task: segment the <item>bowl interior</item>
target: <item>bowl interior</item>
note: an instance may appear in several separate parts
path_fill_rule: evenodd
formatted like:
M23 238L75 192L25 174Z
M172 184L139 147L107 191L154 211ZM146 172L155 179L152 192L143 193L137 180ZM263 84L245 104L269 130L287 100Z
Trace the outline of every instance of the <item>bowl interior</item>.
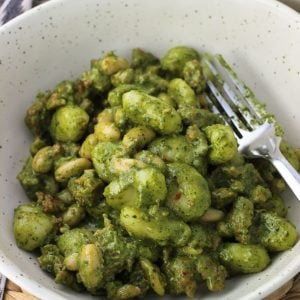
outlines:
M114 50L119 54L130 58L130 50L135 47L142 47L161 57L171 46L188 45L204 52L222 53L234 67L239 75L254 91L257 97L267 103L269 111L275 114L286 130L286 140L295 145L300 145L300 137L297 133L300 123L299 97L300 61L300 17L295 12L276 1L268 0L241 1L235 0L185 0L161 0L96 1L69 1L54 0L38 7L3 26L0 30L0 129L0 189L1 193L0 240L0 271L40 298L53 297L50 299L87 299L91 296L82 296L55 284L50 277L39 269L33 255L23 252L16 247L12 231L12 219L14 207L27 200L16 178L28 151L31 137L23 122L25 110L33 100L37 91L53 88L59 81L77 77L83 70L88 68L90 59L99 57L107 51ZM262 273L229 280L226 288L222 293L211 294L201 291L202 299L256 299L266 296L296 274L300 267L300 242L294 248L276 257L270 267ZM300 230L300 206L291 193L287 192L285 196L288 204L290 217Z

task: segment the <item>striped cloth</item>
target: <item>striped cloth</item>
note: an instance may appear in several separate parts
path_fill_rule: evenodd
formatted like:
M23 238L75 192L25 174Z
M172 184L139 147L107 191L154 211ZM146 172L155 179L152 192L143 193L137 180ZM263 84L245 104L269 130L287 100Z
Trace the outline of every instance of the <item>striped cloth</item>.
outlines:
M32 7L33 7L49 0L0 0L0 26L5 23L17 16L21 14Z
M21 14L32 7L47 1L48 0L0 0L0 25L1 25L7 22L17 16Z
M18 15L31 8L32 6L32 0L0 0L0 25L4 24Z

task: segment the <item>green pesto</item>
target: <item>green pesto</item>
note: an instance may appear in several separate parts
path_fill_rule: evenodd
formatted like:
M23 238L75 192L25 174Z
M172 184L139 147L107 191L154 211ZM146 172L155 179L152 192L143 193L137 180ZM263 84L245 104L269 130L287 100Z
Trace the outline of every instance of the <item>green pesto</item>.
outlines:
M79 152L80 157L84 158L91 159L91 153L94 147L97 145L98 141L98 140L95 134L89 134L85 139L81 145Z
M57 109L59 107L63 106L67 104L73 104L74 102L74 91L73 84L71 81L67 81L65 80L58 84L55 88L53 92L47 100L46 104L46 108L49 110Z
M115 88L111 90L108 94L108 103L109 103L111 107L118 106L122 104L122 98L123 94L132 90L136 90L141 91L148 93L150 89L141 85L135 84L120 84Z
M80 177L76 178L75 177L71 178L68 182L68 189L78 204L83 207L87 206L92 207L97 201L100 201L103 188L103 183L101 179L97 175L94 169L86 169Z
M81 146L77 143L69 142L65 143L60 143L61 147L62 145L64 155L63 156L77 157L79 153L80 147Z
M225 284L225 280L228 276L228 272L224 266L219 264L218 261L207 255L203 254L198 257L197 262L197 270L200 274L202 278L206 281L207 288L211 291L220 291L224 289Z
M130 129L127 132L124 136L122 142L126 152L136 152L142 149L155 138L155 132L149 128L148 128L144 126L139 126Z
M55 282L63 284L74 290L79 292L83 291L82 285L78 282L74 273L66 270L64 263L64 256L60 252L57 246L53 244L47 244L41 248L41 254L38 258L38 262L40 267L47 272L52 273L55 277Z
M70 206L68 208L63 214L62 217L62 221L66 224L72 228L73 227L77 226L85 217L85 211L83 207L82 207L76 203L77 204L73 204Z
M191 230L191 236L189 241L187 245L178 250L179 253L193 257L197 257L205 251L214 251L218 248L219 244L220 246L221 238L215 229L209 227L205 225L199 224L195 224L190 226Z
M137 264L133 267L129 280L130 278L130 283L136 286L140 289L140 294L141 296L145 296L147 291L150 289L150 285L148 280L146 279L145 274L140 265L141 264Z
M58 247L56 245L52 244L48 244L42 247L41 248L41 254L38 258L38 260L40 267L50 273L56 274L61 268L63 264L64 257L61 254Z
M104 275L104 265L102 253L98 249L95 244L87 244L82 246L79 257L79 267L78 274L82 282L87 289L87 290L92 292L97 289L101 286Z
M228 268L229 271L235 273L242 273L246 274L251 273L256 273L261 271L265 269L270 262L270 258L267 251L263 246L259 245L250 245L252 244L245 245L237 243L225 243L221 248L219 253L219 257L223 265Z
M115 300L130 299L142 296L142 292L141 288L137 285L131 284L127 284L121 285L123 284L119 281L111 281L113 282L109 282L106 286L107 298L110 299Z
M92 68L89 70L84 72L81 77L81 81L86 88L91 88L94 92L99 93L105 92L109 90L111 85L109 76L103 73L99 70L96 68Z
M273 212L277 214L280 217L286 217L287 212L287 208L283 199L279 194L275 194L267 201L258 205L257 204L258 209L263 209L269 212Z
M155 65L159 64L159 62L158 58L153 55L152 53L141 50L143 49L138 48L134 48L132 51L132 62L131 64L133 68L145 68L151 65Z
M94 235L95 239L95 243L101 251L103 255L104 263L103 263L105 268L104 273L106 283L113 277L116 272L119 272L123 269L131 268L136 254L137 248L136 242L129 237L124 234L120 228L113 225L111 223L108 219L105 219L104 224L104 228L96 230Z
M240 179L244 186L245 193L251 198L251 194L254 189L259 185L262 185L263 183L262 179L259 173L252 163L248 163L244 165L242 169Z
M43 189L43 183L41 178L33 171L32 166L32 158L30 155L25 161L22 169L18 175L17 174L17 179L18 179L26 194L30 199L34 200L36 197L35 193Z
M168 170L168 174L170 182L169 191L167 198L166 205L185 221L195 221L200 219L200 218L209 207L211 203L211 195L205 178L192 167L186 164L180 163L172 163L167 165Z
M237 193L233 190L231 188L225 187L220 187L222 188L214 189L212 192L212 203L214 207L218 208L222 208L227 206L233 202L236 198L237 197Z
M191 48L182 46L178 46L170 49L161 60L161 64L163 69L168 71L175 75L179 76L181 75L184 68L186 62L196 59L199 59L199 55L197 51Z
M126 114L131 121L138 125L150 126L149 127L161 134L168 134L177 133L181 131L181 119L179 115L175 109L171 106L157 98L136 90L124 93L122 98L123 108Z
M277 252L278 251L283 251L289 249L296 243L297 239L297 232L295 226L286 219L279 216L275 213L266 212L261 214L260 219L260 223L258 229L258 239L261 244L269 250Z
M176 103L175 102L171 97L171 96L166 93L163 92L159 94L158 95L157 97L161 100L174 107L176 107Z
M67 206L68 206L72 205L75 201L74 197L72 195L69 191L68 189L62 189L58 194L57 192L56 197L63 203Z
M234 203L232 208L230 212L229 212L225 221L221 221L218 225L218 231L220 235L229 236L234 236L236 240L243 244L247 244L250 240L249 229L252 223L253 223L254 209L253 203L248 199L244 197L239 197Z
M123 157L125 156L125 152L123 148L121 143L105 142L99 142L93 149L91 154L93 165L98 175L103 181L108 182L112 181L113 180L115 176L112 171L110 167L111 160L115 157Z
M166 173L166 165L164 161L159 155L155 155L155 154L147 150L143 150L134 155L135 159L136 159L141 161L147 165L151 166L156 168L164 174Z
M270 189L266 188L261 185L256 185L251 191L250 198L253 203L263 203L267 201L272 197L272 193L271 193Z
M144 240L136 240L137 244L137 254L140 258L144 258L152 262L157 262L161 254L161 246L160 248L157 244L150 242L152 241Z
M120 140L120 136L121 134L119 129L114 122L114 119L115 109L110 109L106 108L97 115L97 121L94 127L94 133L96 137L99 142L115 142Z
M75 142L81 139L86 131L89 120L89 116L83 109L78 106L73 105L69 105L58 109L54 114L51 120L50 131L52 137L56 140L62 142Z
M64 266L55 276L54 282L57 284L61 284L66 286L71 289L78 292L83 292L84 290L84 288L80 280L78 280L78 278L75 273L64 269Z
M91 243L94 239L92 232L90 230L83 228L75 228L68 231L67 231L58 237L57 241L57 245L60 251L64 256L68 256L74 253L80 253L81 249L83 245Z
M182 246L186 244L191 234L191 230L189 226L181 220L167 216L163 216L159 215L156 217L151 217L146 213L139 209L134 208L130 207L123 207L121 211L120 218L120 222L123 227L128 231L128 233L137 238L144 239L149 239L158 243L158 244L163 246L168 244L178 246Z
M220 124L215 124L205 128L204 131L210 143L209 159L212 164L219 164L224 163L232 159L237 153L237 142L234 136L232 129L228 126Z
M32 163L32 170L38 173L46 173L50 171L53 167L54 162L58 155L62 152L62 147L59 145L55 144L52 146L46 146L37 151L33 158Z
M103 73L106 75L112 75L116 73L121 70L127 69L129 66L129 64L127 60L114 54L113 52L109 52L101 59L92 61L93 66L97 68Z
M40 149L46 146L49 142L45 139L39 136L37 136L33 141L30 146L30 154L34 156Z
M24 204L20 205L17 209L15 209L13 226L14 234L18 247L24 250L28 251L32 251L45 244L49 239L54 232L54 223L51 217L43 212L41 208L33 203L28 204Z
M195 59L193 60L187 61L185 64L182 72L184 80L187 82L190 87L194 89L197 94L198 94L204 91L206 86L206 80L203 73L203 69L199 60Z
M128 119L122 107L120 106L115 108L117 109L116 110L114 116L114 122L118 128L119 128L122 133L125 132L128 126Z
M38 93L35 102L27 109L25 119L25 123L27 127L31 132L34 136L42 136L46 131L47 133L50 123L51 119L51 115L49 111L46 107L47 97L49 95L47 95L43 93Z
M173 135L155 139L149 146L148 148L153 154L157 155L162 158L166 162L180 162L185 163L194 167L200 172L205 168L204 161L200 158L204 157L207 152L208 148L207 143L205 136L201 136L194 141L190 141L189 139L184 136L180 135Z
M145 273L145 276L149 281L152 288L155 292L157 294L162 297L165 293L165 288L166 284L164 276L161 272L158 267L145 258L141 258L140 263L141 267Z
M111 182L106 187L103 194L105 196L107 204L113 208L120 209L125 206L140 207L148 207L154 204L160 204L165 198L167 193L167 189L164 175L160 171L155 168L147 167L147 168L140 170L128 172L121 176L117 179Z
M159 72L159 68L155 66L150 66L145 69L146 70L138 69L136 71L135 78L134 82L139 85L141 85L147 87L151 92L151 94L156 94L162 92L166 92L168 89L169 84L168 80L162 77L158 74Z
M128 69L121 70L115 73L111 78L112 85L116 86L115 87L125 84L129 84L133 83L134 79L135 71L131 68L126 68Z
M174 99L178 106L185 105L189 105L197 107L198 105L196 96L193 90L183 79L177 78L170 81L168 89L168 94Z
M299 159L296 153L294 148L284 140L282 140L280 144L280 150L282 153L294 168L299 171L300 170L300 166Z
M184 124L189 125L196 125L200 128L202 129L210 125L212 125L218 123L224 123L218 115L214 114L208 110L200 108L195 107L190 105L184 105L180 107L179 106L178 112L180 115Z
M66 182L72 177L81 175L84 171L84 170L92 168L91 167L91 163L88 159L84 158L71 158L66 161L63 161L55 170L54 175L57 182Z
M131 61L111 51L97 59L93 59L89 68L75 79L61 81L51 90L39 94L26 112L25 123L34 138L29 148L30 153L17 177L26 195L33 202L21 205L15 209L13 227L16 243L19 248L41 254L37 258L40 267L52 275L55 283L66 286L74 290L113 300L142 298L155 293L159 296L180 295L196 298L197 287L201 296L204 282L210 292L223 290L227 277L263 271L270 262L269 253L284 251L294 246L298 239L296 228L286 217L287 209L281 194L285 189L285 183L271 163L262 159L248 160L237 152L237 143L230 127L226 126L220 116L212 112L206 97L208 79L219 85L221 81L208 69L204 61L212 58L210 54L201 54L191 47L179 46L168 50L161 59L149 52L138 48L132 49ZM282 134L281 128L248 88L244 86L250 100L266 120L276 124L276 134ZM299 152L283 140L280 149L295 168L299 169ZM250 110L241 105L241 113L248 116ZM235 78L232 70L219 58Z
M167 284L171 294L174 295L186 294L190 298L194 298L197 288L197 277L195 265L193 260L187 256L176 256L176 257L167 261L163 266L164 271L167 277Z

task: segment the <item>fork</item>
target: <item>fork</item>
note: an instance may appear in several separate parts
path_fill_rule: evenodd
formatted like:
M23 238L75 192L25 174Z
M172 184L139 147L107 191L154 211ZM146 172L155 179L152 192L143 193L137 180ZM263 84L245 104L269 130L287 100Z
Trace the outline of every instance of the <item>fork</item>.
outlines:
M263 158L269 160L281 175L300 202L300 175L282 154L280 148L282 129L273 116L267 113L264 106L256 99L251 91L238 77L220 54L213 57L208 54L204 56L203 62L208 71L207 80L208 91L205 95L207 101L212 111L220 115L227 124L231 126L238 142L238 152L249 158Z

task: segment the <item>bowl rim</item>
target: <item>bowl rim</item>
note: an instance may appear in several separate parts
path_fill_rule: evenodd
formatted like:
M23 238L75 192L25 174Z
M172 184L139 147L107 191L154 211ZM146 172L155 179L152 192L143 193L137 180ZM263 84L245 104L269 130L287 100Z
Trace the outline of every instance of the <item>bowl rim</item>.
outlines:
M27 291L40 298L44 299L46 289L48 295L47 297L51 296L53 299L62 300L65 298L34 280L26 276L22 277L15 273L14 269L7 266L15 263L7 257L4 252L0 249L0 271L5 276ZM257 299L258 292L262 298L268 296L285 283L294 277L300 270L300 254L299 259L291 262L281 271L280 276L277 276L271 279L265 284L247 295L247 299ZM0 26L0 34L10 30L21 24L25 20L33 16L37 15L40 10L46 10L60 5L64 5L68 0L52 0L43 3L26 11L15 18ZM287 14L292 17L298 19L300 23L300 14L295 10L286 4L275 0L254 0L258 5L267 6L273 9L277 9L278 13ZM300 241L293 247L298 247L300 251ZM286 280L282 280L283 276ZM71 0L68 1L71 3Z

